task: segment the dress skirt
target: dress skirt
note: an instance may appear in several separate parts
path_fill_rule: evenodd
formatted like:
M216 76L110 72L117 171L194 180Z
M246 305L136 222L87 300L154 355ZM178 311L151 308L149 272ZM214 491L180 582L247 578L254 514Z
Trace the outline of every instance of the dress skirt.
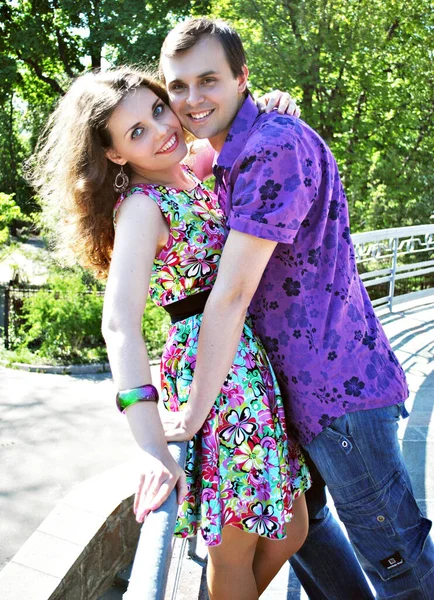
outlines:
M175 536L184 537L195 536L199 529L207 546L221 544L222 527L228 525L271 539L282 539L286 537L285 525L292 519L292 501L311 486L310 475L299 445L288 438L282 401L275 375L260 340L253 332L250 318L247 317L234 363L214 404L202 428L188 444L185 468L187 479L188 493L179 509L175 532ZM187 403L195 367L199 332L202 314L187 317L171 326L161 360L162 396L165 407L170 411L179 411Z

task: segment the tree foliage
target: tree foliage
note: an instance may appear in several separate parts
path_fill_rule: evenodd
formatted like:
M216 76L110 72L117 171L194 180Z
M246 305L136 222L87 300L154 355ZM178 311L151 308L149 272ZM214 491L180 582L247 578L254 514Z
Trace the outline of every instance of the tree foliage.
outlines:
M20 220L23 222L27 221L24 216L19 207L14 200L14 194L8 195L4 193L0 192L0 245L1 245L8 241L11 231L11 226L14 221Z
M57 267L52 270L46 286L40 288L26 291L25 286L18 287L19 295L12 294L12 300L9 304L8 318L9 320L8 337L10 353L3 354L2 358L21 361L20 355L27 361L29 356L25 349L32 350L37 360L41 362L58 362L62 364L83 363L107 360L106 347L101 331L101 325L104 287L87 272L79 268L61 270ZM166 339L170 323L169 314L163 309L148 301L142 320L142 333L146 343L148 353L151 358L159 358Z
M124 63L154 64L157 60L162 41L175 22L194 11L205 12L209 3L205 0L162 0L150 2L135 0L0 0L0 136L3 170L0 174L0 190L6 193L15 193L19 205L29 212L33 209L30 191L25 184L22 174L23 159L31 152L42 125L55 100L64 92L70 79L88 68L97 68Z
M36 294L26 299L24 305L23 323L21 329L22 345L32 348L38 352L41 356L60 361L83 362L100 354L97 350L104 347L101 334L101 320L103 297L97 293L96 289L89 290L78 273L74 273L67 276L63 274L55 275L49 280L49 289L42 289Z
M275 87L288 90L301 102L302 117L324 137L336 155L344 181L353 216L353 229L364 230L428 222L434 210L433 193L434 170L432 165L434 117L434 12L431 0L220 0L213 3L213 15L229 19L237 28L246 44L253 88L264 90Z
M1 152L0 191L14 195L18 204L27 214L34 210L32 196L22 177L22 162L31 151L43 123L54 102L66 89L67 81L87 68L126 63L155 63L161 43L171 25L190 14L208 14L229 19L240 32L248 52L252 89L265 91L276 87L290 91L301 103L303 118L323 136L335 153L342 174L352 213L353 230L364 230L428 222L434 211L433 191L434 169L431 158L434 148L434 12L430 0L152 0L0 0L0 142Z

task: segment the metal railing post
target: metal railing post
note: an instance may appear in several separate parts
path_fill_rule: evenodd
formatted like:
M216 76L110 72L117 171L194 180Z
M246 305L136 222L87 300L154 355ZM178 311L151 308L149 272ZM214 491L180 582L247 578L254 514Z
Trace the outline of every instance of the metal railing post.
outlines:
M123 600L164 600L173 546L172 544L178 509L176 490L175 488L161 507L148 515L142 527L127 591L123 596ZM184 467L187 443L169 443L169 451L180 466Z
M389 309L391 313L393 309L393 301L395 285L395 279L397 263L398 240L399 239L395 237L393 241L393 246L392 267L391 278L389 288Z

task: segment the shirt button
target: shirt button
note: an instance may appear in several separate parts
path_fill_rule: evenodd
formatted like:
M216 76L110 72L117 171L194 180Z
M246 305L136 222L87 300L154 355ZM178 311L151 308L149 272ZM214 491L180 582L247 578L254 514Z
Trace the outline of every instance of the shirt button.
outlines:
M377 521L382 523L383 522L385 521L385 517L383 515L379 515L378 517L377 515Z

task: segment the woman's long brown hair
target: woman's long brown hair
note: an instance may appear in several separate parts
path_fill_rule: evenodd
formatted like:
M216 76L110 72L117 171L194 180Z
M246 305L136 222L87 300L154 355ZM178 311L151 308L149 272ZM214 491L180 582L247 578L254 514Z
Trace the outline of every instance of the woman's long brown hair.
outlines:
M91 268L98 277L105 277L109 267L114 242L113 209L118 197L113 188L113 183L120 167L107 159L105 153L112 143L107 126L109 118L122 99L141 87L148 87L167 104L168 98L166 91L155 75L135 68L124 67L104 72L89 72L77 78L60 101L50 117L37 145L29 171L29 178L41 198L44 210L51 214L51 222L54 214L57 244L71 251L77 261L85 267ZM128 175L128 164L125 169Z

